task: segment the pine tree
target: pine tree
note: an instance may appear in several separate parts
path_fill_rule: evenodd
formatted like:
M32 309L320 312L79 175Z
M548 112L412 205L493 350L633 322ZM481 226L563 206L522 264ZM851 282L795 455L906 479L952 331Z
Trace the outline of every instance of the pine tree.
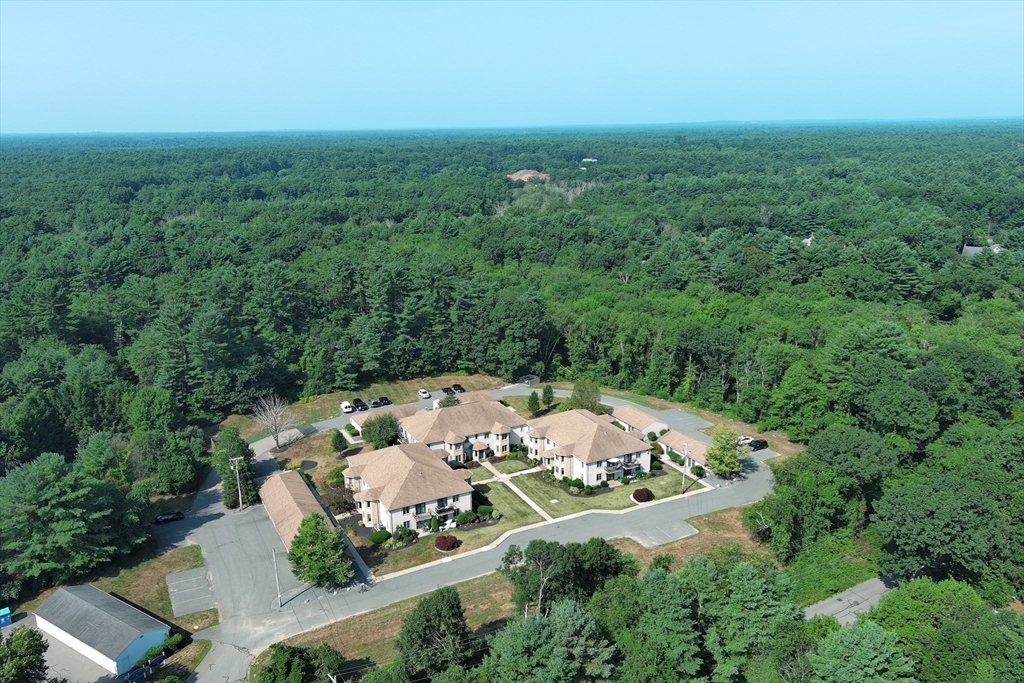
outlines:
M554 390L550 384L546 384L543 388L542 393L542 398L543 404L547 407L549 407L553 404L555 396L554 395Z
M527 407L531 414L531 415L535 415L539 412L540 408L540 400L536 391L532 391L530 395L527 402Z

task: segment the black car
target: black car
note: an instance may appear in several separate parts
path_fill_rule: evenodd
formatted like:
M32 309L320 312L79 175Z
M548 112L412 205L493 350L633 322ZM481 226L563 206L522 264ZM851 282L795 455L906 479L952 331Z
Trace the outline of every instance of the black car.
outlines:
M369 406L360 398L357 398L353 400L354 407L359 411L365 411L369 410Z
M163 514L158 516L154 519L155 524L160 524L177 521L183 520L185 516L184 513L178 512L173 513Z
M440 390L444 393L444 394L450 396L455 395L455 392L456 393L454 389L450 387L445 387Z
M384 396L381 396L378 400L381 405L384 406L392 405L392 401L388 398Z
M451 388L453 389L455 393L460 394L464 393L467 391L459 384L453 384Z
M382 404L379 399L375 398L371 398L369 402L369 407L372 408L378 408L382 406Z
M753 440L748 443L752 451L756 451L768 448L768 442L765 440Z

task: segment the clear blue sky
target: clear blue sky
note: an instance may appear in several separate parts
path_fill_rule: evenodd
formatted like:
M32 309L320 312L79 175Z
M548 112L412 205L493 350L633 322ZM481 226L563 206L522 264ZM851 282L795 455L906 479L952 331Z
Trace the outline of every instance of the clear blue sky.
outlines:
M541 3L115 2L0 2L0 133L501 127L787 120L1024 117L1024 1L980 2Z

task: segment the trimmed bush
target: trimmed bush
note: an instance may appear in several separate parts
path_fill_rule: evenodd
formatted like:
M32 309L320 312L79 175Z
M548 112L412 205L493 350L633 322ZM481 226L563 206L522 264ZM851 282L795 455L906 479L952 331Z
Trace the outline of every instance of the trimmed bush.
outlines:
M400 544L408 543L414 541L418 535L414 529L403 527L397 527L393 536L393 540Z
M664 454L664 449L660 443L656 442L652 444L652 453L656 456L660 456Z
M440 524L439 519L435 516L433 516L430 521L430 527L431 531L435 533L439 532L440 528Z
M653 442L657 440L658 436L654 431L651 431L647 433L647 437L649 441Z
M572 480L568 482L569 486L574 488L583 489L585 485L582 480L577 478Z
M585 486L583 491L585 495L592 495L594 491L592 486L590 485L586 485L588 486Z
M482 505L477 508L477 513L481 518L485 518L490 516L493 510L492 506L486 505Z
M570 494L579 495L582 493L582 489L574 486L570 486L568 490Z
M651 471L662 470L663 466L661 462L659 462L655 461L651 463Z
M608 488L609 484L608 484L607 480L602 480L600 483L600 488Z
M666 429L662 429L661 431L660 429L659 435L663 435L667 433L670 430Z
M372 543L376 544L380 544L385 542L391 537L391 533L384 529L379 529L372 532L369 537Z
M624 476L620 480L622 484L629 484L631 481L630 477L626 476Z
M434 544L436 549L442 551L449 551L455 549L458 543L458 539L453 535L440 535L436 537Z
M698 478L704 477L706 473L705 469L701 465L696 465L691 468L691 473Z
M344 426L346 432L351 436L357 436L358 433L355 427L350 423Z
M645 488L638 488L633 492L632 496L635 501L640 502L648 502L654 500L655 496L649 489Z
M456 519L458 525L462 525L469 524L473 523L477 521L478 517L477 513L469 510L459 513Z
M164 642L163 647L165 650L175 651L179 650L187 644L185 635L179 633L171 633Z
M151 660L162 655L164 650L163 645L159 645L149 648L146 652L144 658L146 660Z

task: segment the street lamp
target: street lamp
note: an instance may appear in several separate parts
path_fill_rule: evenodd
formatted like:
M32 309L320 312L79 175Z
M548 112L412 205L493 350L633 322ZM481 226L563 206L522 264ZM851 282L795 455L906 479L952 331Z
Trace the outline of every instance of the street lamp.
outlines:
M234 464L229 467L236 472L236 483L239 500L239 511L241 511L243 507L243 502L242 491L240 483L240 468ZM231 462L234 463L244 458L241 456L231 459Z

